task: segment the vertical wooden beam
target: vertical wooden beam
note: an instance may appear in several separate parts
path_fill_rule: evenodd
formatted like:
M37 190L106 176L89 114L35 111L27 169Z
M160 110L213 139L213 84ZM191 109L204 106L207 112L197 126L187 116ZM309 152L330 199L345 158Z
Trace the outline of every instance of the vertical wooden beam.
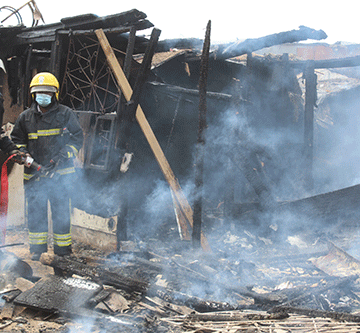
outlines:
M25 72L24 94L23 100L24 102L24 104L25 107L30 107L31 103L31 98L29 92L29 86L32 78L31 76L32 74L30 66L31 64L31 59L33 50L33 46L31 43L28 47L27 51L28 53L27 54Z
M59 58L60 60L60 35L58 34L56 34L55 39L56 40L52 42L51 49L50 68L50 72L53 74L60 80L60 79L58 76L60 71L59 69L60 63Z
M132 26L130 29L128 43L126 51L125 59L124 64L124 72L127 79L129 79L131 70L131 66L134 48L135 46L136 35L136 31L137 31L135 26Z
M136 80L130 102L129 102L123 106L121 114L117 113L117 127L120 147L121 147L128 152L129 148L129 144L128 140L131 132L130 129L132 124L132 120L134 119L137 106L139 104L140 96L143 86L150 71L152 59L154 54L161 31L157 29L153 29L149 43L145 52L143 61L142 61L140 69L138 72ZM120 240L126 240L127 236L126 232L127 228L126 217L128 210L128 201L126 197L126 193L124 193L121 203L120 213L118 216L118 226L117 231L118 239L118 245ZM130 72L132 56L130 57L128 66L125 60L124 67L129 66L127 70L128 74L127 76L125 70L124 73L127 79L130 77ZM128 174L123 177L124 182L127 182ZM132 53L134 46L130 46L130 51L128 47L128 51ZM135 42L134 37L131 43ZM127 56L130 55L127 51Z
M202 206L203 186L204 153L205 149L205 130L207 126L206 113L207 113L206 96L209 61L210 40L211 22L210 20L207 25L201 60L199 83L199 124L197 142L197 146L195 168L195 189L194 214L194 218L192 238L194 248L199 248L201 243Z
M117 216L117 226L116 230L117 244L117 250L120 250L121 241L125 241L128 239L127 228L128 228L127 221L127 217L129 209L128 200L128 192L123 190L128 186L129 180L129 170L123 176L123 185L120 194L120 208L119 213ZM129 120L122 117L125 109L125 102L123 96L121 95L117 109L117 120L116 146L120 148L124 152L129 152L129 143L126 139L129 134L131 125ZM128 43L124 63L124 74L128 80L130 77L136 37L136 27L132 26L130 29Z
M168 183L183 213L191 227L193 226L193 213L191 208L185 197L179 184L159 144L150 126L140 105L137 106L136 113L136 119L149 144L162 171L164 176ZM109 43L103 30L98 28L95 32L106 56L110 67L113 71L119 85L126 100L129 101L132 95L132 89ZM201 239L201 244L203 249L210 252L210 247L204 234L202 232ZM183 227L186 228L185 224Z
M313 189L313 159L314 123L314 106L316 105L317 93L316 91L317 87L317 77L315 73L314 67L314 63L312 60L308 65L305 70L305 99L304 122L304 149L305 175L306 186L309 190Z

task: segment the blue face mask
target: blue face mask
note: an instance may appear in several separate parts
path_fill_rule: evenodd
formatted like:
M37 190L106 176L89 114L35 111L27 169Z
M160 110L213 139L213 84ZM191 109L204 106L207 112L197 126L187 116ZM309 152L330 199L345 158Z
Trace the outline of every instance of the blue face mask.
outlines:
M45 94L37 93L35 99L36 102L42 107L46 107L50 105L52 100L52 96Z

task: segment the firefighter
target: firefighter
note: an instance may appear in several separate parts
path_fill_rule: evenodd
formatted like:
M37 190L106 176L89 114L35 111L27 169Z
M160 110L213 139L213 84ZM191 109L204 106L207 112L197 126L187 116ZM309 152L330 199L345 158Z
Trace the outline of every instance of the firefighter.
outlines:
M48 200L50 204L51 217L53 224L53 239L54 253L61 256L72 254L71 245L70 198L71 190L76 180L75 175L74 159L83 143L83 133L76 115L70 108L59 103L58 99L59 93L59 84L57 79L53 74L46 72L35 74L30 84L30 93L32 97L32 105L20 114L15 123L11 136L13 141L21 151L32 157L38 164L42 166L40 171L24 166L24 181L30 250L32 254L32 260L39 260L41 254L48 251Z

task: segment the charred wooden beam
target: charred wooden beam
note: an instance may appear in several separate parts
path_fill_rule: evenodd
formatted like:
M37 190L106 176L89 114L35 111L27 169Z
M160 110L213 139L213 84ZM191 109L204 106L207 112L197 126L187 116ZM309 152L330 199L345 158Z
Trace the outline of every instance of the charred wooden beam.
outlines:
M314 107L316 106L317 94L317 77L315 73L314 66L312 62L310 62L307 67L304 74L305 80L305 99L304 122L304 148L306 175L306 186L310 191L313 187L313 178L312 174L313 164L314 122Z
M293 30L274 34L254 39L247 39L244 41L235 43L231 45L224 49L220 49L213 55L218 59L226 59L238 56L261 49L272 46L287 43L292 43L301 41L309 39L320 40L327 38L327 36L325 32L321 30L315 30L304 26L300 26L298 30Z
M349 57L336 59L314 60L300 60L288 61L288 67L293 68L299 69L305 71L310 62L315 69L339 68L354 67L360 66L360 56L355 56L353 57ZM272 59L266 59L266 62L269 62L271 64L282 63L284 60ZM261 58L260 60L254 57L253 61L259 61L264 60Z
M193 296L177 291L166 288L156 287L158 288L151 288L148 292L150 296L156 296L168 302L175 304L185 305L195 310L200 312L221 311L234 310L234 307L228 303L224 302L221 302L205 300L201 298Z
M124 63L124 71L125 75L129 80L131 70L131 66L132 60L135 44L136 31L137 31L136 27L132 26L130 29L129 34L128 44L127 46L125 58Z
M279 306L270 310L270 312L274 313L279 312L295 313L296 314L305 315L311 317L316 317L329 318L340 321L355 322L360 322L360 316L358 315L347 313L331 311L318 310L314 309L310 309L297 307L285 306Z
M96 29L110 27L116 27L128 25L134 25L135 23L144 21L147 17L146 14L136 9L131 9L131 10L115 14L102 17L98 17L97 15L90 14L80 15L72 17L63 18L61 21L62 24L65 29L70 29L74 30L83 29Z
M278 214L282 212L291 212L296 214L304 220L311 220L314 224L326 221L327 224L331 224L340 220L346 216L359 216L359 207L360 185L355 185L353 186L338 190L309 197L293 201L280 203L275 213Z
M81 276L89 277L98 282L105 284L111 285L115 287L126 291L130 293L133 292L138 292L142 293L146 291L148 287L148 283L144 281L133 279L123 274L110 272L105 270L100 267L92 267L78 261L73 258L67 257L62 257L54 255L46 254L41 255L41 262L54 268L55 271L59 274L70 276L70 275L75 274Z
M94 30L93 29L83 30L70 30L62 29L57 31L57 34L61 35L65 35L67 36L70 34L75 36L78 35L92 35L94 34ZM129 32L131 29L131 27L118 27L116 28L111 28L103 29L104 31L105 32L109 34L113 33L120 34Z
M120 211L118 215L117 214L118 220L116 231L116 236L117 242L116 244L117 250L120 250L120 242L128 239L127 230L127 225L128 203L127 191L124 191L124 188L126 188L128 183L128 174L126 173L123 178L123 183L122 190L120 193ZM125 119L121 116L125 110L125 101L122 95L120 101L117 108L117 131L116 135L117 139L116 146L120 148L124 152L129 152L130 125L131 127L129 120ZM124 63L124 73L127 79L129 79L131 71L131 65L133 58L133 54L135 45L136 33L136 27L132 26L130 30L128 42Z
M197 147L195 167L195 198L193 212L193 225L192 240L194 248L200 248L201 242L201 231L202 213L203 177L204 161L205 139L205 130L207 126L206 115L207 111L206 100L206 95L209 61L210 40L211 22L210 20L207 25L201 61L199 84L199 92L200 96L199 101L199 121L197 141Z
M302 229L310 221L313 228L323 228L324 221L327 226L338 222L346 220L350 221L359 218L360 214L359 205L360 189L360 184L330 192L320 194L296 200L283 202L276 202L272 214L276 215L280 222L282 214L292 214L304 223L297 223L287 227L294 231ZM257 210L261 209L260 203L238 204L232 204L232 211L234 215L242 218L251 217Z
M290 317L286 311L282 312L281 311L267 314L251 313L245 313L242 311L225 311L227 312L221 311L223 312L205 313L192 313L186 316L185 318L190 321L194 322L195 321L204 321L202 322L210 321L223 322L221 321L228 322L234 321L253 320L275 320L284 319Z
M20 246L24 245L24 243L12 243L10 244L0 245L0 249L3 248L9 247ZM1 257L1 251L0 253L0 259Z
M161 30L154 28L152 32L150 40L146 50L144 56L133 90L130 100L127 102L125 110L123 117L128 118L126 119L131 120L135 118L135 114L140 98L143 86L147 78L150 71L152 59L155 51L156 47L161 31Z
M316 288L311 288L307 291L298 296L288 300L282 304L280 305L285 306L296 306L300 304L302 302L304 302L314 295L318 295L332 289L337 289L346 286L348 286L350 282L354 281L357 277L358 276L349 276L351 277L339 278L337 279L329 282L327 285Z
M78 314L83 309L87 309L89 305L88 301L93 298L102 290L102 286L94 281L71 277L66 278L53 275L48 275L40 280L31 288L23 292L13 300L15 304L25 306L33 309L51 312L60 311L71 314Z
M314 63L314 68L334 68L351 67L360 66L360 56L356 56L354 57L350 57L339 59L318 60L316 60L312 63Z

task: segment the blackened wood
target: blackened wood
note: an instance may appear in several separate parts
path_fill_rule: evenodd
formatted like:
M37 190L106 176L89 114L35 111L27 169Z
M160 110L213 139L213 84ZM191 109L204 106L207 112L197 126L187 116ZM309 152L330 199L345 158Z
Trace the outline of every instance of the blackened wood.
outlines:
M334 59L320 60L310 61L314 64L314 68L338 68L351 67L360 66L360 56L353 56L355 57L350 57L338 59ZM293 62L289 62L290 65L297 68L306 68L307 66L309 61L295 61Z
M168 302L175 304L181 305L185 305L188 307L200 312L223 311L234 310L234 307L228 303L224 302L211 301L202 299L198 297L193 296L180 292L166 288L156 287L157 288L152 288L148 291L149 297L156 296Z
M297 216L299 223L287 225L288 230L295 232L301 230L305 227L309 228L310 221L314 230L324 229L324 225L329 226L340 222L357 220L360 216L359 204L360 190L360 184L349 187L338 190L296 200L277 203L272 213L278 217L282 214L289 214ZM238 204L232 204L232 212L234 216L239 217L243 219L251 217L257 210L261 209L260 203Z
M356 185L338 190L290 202L285 202L279 205L279 206L275 213L288 212L295 214L305 222L303 223L308 223L308 221L312 221L314 228L318 225L320 227L324 221L328 225L344 221L344 218L348 219L358 218L360 214L359 207L360 185ZM300 229L301 224L297 225Z
M314 60L295 60L293 61L289 60L288 64L289 68L294 68L305 71L309 64L312 63L315 69L330 68L338 68L355 67L360 66L360 56L355 56L353 57L348 57L336 59ZM283 60L275 59L266 59L267 63L275 65L283 62ZM254 56L254 59L262 61L264 57L258 57L260 58Z
M25 81L23 94L24 105L25 107L29 107L31 104L32 99L30 94L29 93L29 87L31 80L31 76L32 72L30 67L31 65L31 61L33 50L33 46L34 45L30 44L27 49L27 54L25 72Z
M102 286L92 281L78 278L66 278L50 275L35 283L34 287L20 294L14 301L14 303L20 305L51 312L60 311L68 313L78 313L80 308L88 308L89 306L88 301L94 297L98 293L102 290Z
M15 290L13 290L9 292L2 296L3 299L7 302L12 302L17 296L21 294L21 290L17 289Z
M129 293L137 292L141 293L145 293L147 290L149 285L147 282L134 279L119 273L110 272L108 271L103 270L99 272L99 278L102 283L113 286L118 289L121 289Z
M305 315L311 317L316 317L329 318L340 321L355 322L360 322L360 316L348 313L338 312L332 311L328 311L312 309L303 308L299 307L283 306L279 306L270 310L272 311L270 312L284 312L293 313L301 315Z
M131 64L133 59L133 55L136 37L136 31L137 31L135 26L132 26L130 29L128 41L124 63L124 72L127 79L129 79L131 70Z
M145 115L140 105L139 105L136 111L136 119L140 126L142 131L146 138L164 176L172 190L177 201L187 221L183 221L184 228L187 222L192 226L193 224L193 213L191 207L183 193L179 183L174 174L152 129L149 124ZM127 101L130 100L132 93L132 89L128 81L125 76L123 71L103 31L100 29L95 31L106 56L108 62ZM201 239L201 244L204 250L210 251L210 247L205 237L202 232Z
M226 302L221 302L204 299L190 295L168 288L164 288L157 286L148 290L148 296L157 296L166 301L176 304L183 304L194 309L195 310L201 312L215 311L220 310L224 311L236 309L236 306L231 305ZM256 304L268 308L282 304L287 299L286 296L277 294L276 293L260 294L247 289L246 287L240 287L235 285L223 284L219 283L219 287L225 291L223 292L230 291L235 292L246 297L253 298Z
M138 106L143 86L148 76L150 69L152 60L161 31L157 29L153 29L150 40L143 59L135 84L132 95L130 100L124 104L120 102L118 111L121 110L122 112L118 112L117 117L118 131L119 137L118 144L124 152L129 152L129 141L131 133L131 127L134 120L137 107ZM125 189L128 182L128 175L125 175L124 179L124 183L122 187L120 214L118 215L117 236L117 250L120 250L120 242L126 240L127 240L127 224L128 202L127 192L123 190ZM131 27L124 65L124 71L125 77L129 80L131 68L131 64L135 41L136 27ZM120 99L123 100L124 96Z
M64 275L72 276L70 275L75 274L82 276L90 276L94 278L98 278L98 274L96 268L97 267L90 266L71 258L58 256L56 255L52 255L48 253L43 253L40 259L42 264L52 266L50 267L56 268Z
M265 320L284 319L290 317L285 311L283 312L280 311L278 312L267 314L252 313L248 313L241 311L229 311L223 312L205 313L196 313L188 314L185 318L191 322L198 321L206 322L207 321L211 321L222 322L220 321L229 322L233 321L254 320Z
M21 246L25 244L23 243L14 243L10 244L0 245L0 249L3 248L18 246ZM0 256L1 258L1 254Z
M81 16L70 17L61 19L64 28L67 29L71 28L72 30L85 29L93 29L124 26L128 26L136 23L146 19L146 14L136 9L132 9L121 13L110 15L102 17L88 15L84 16L82 20L79 19Z
M306 173L305 171L306 179L306 184L308 189L311 190L313 187L313 177L312 173L313 165L313 154L314 132L314 107L316 106L317 94L317 77L314 71L314 65L311 61L305 71L305 100L304 123L304 154Z
M296 306L302 303L303 302L305 302L314 295L318 295L323 293L329 290L343 288L349 285L351 281L355 280L357 276L351 276L349 277L341 278L334 280L331 281L325 286L310 288L306 291L294 298L290 299L280 305L285 306Z
M206 32L202 54L200 67L199 90L200 97L199 100L199 123L197 141L197 150L195 166L195 198L193 212L193 225L192 240L194 248L200 248L201 244L201 235L202 213L203 177L205 141L205 134L204 132L207 126L206 115L207 111L206 98L207 85L209 61L210 40L211 24L210 20L207 25Z
M62 29L57 31L57 33L63 35L67 35L71 34L75 36L80 35L93 35L94 33L94 29L82 30L68 30ZM108 34L122 34L130 31L131 28L127 26L119 26L121 27L107 28L103 29L104 32ZM153 24L146 20L142 20L144 21L137 22L132 25L133 26L138 30L142 30L147 29L153 27ZM141 50L145 49L142 42L138 44L141 46Z
M131 278L122 274L107 271L101 267L91 267L91 266L77 261L73 258L62 257L54 255L55 256L47 254L45 257L44 253L41 258L41 262L48 265L52 266L58 272L69 276L73 274L81 276L89 277L96 281L100 283L107 284L126 291L130 293L133 292L138 292L142 293L145 292L149 284L146 282Z
M116 239L117 239L116 246L116 250L120 250L121 245L121 241L125 241L128 239L127 230L127 224L128 206L128 202L127 191L124 191L124 187L129 186L129 183L127 177L129 175L125 175L123 181L123 188L120 194L120 211L118 215L117 216Z
M100 292L93 297L88 300L88 304L93 307L94 307L99 303L109 297L110 293L110 292L105 290L101 290Z
M135 119L135 114L140 98L143 86L147 78L150 71L152 59L156 49L157 43L161 33L161 30L154 28L151 35L149 43L146 49L136 81L133 90L130 101L128 101L124 116L125 117L130 120Z
M309 39L321 40L327 38L327 36L325 32L321 30L315 30L304 26L300 26L298 30L294 30L282 32L258 38L252 39L247 39L241 42L237 42L231 45L224 49L219 49L214 55L218 59L225 59L234 57L238 56L261 49L272 46L286 43L290 43L297 42Z

